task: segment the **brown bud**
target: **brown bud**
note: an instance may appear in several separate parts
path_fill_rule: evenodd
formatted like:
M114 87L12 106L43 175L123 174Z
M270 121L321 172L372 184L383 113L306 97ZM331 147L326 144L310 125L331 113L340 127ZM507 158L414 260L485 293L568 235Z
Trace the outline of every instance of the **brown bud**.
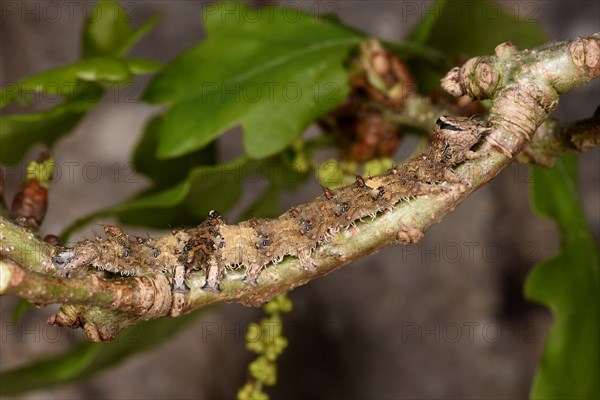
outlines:
M47 209L48 195L48 189L36 179L30 179L22 185L19 191L15 196L12 203L12 213L16 220L20 221L20 223L36 228L39 227L44 218Z
M356 65L355 69L357 74L362 74L363 79L353 81L360 84L371 99L387 108L396 109L401 109L407 98L416 94L416 84L414 79L408 68L400 58L395 54L384 49L379 41L373 40L368 43L361 46L361 54L357 60L355 60Z

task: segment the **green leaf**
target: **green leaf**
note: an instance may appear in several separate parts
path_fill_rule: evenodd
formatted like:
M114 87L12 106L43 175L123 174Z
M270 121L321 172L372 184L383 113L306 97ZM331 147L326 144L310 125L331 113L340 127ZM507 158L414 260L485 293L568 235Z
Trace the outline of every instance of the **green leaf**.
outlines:
M170 225L174 226L179 224L171 221L179 221L180 217L176 208L183 200L189 191L189 182L186 180L174 186L163 190L152 190L144 192L130 200L118 205L101 210L79 219L70 224L60 235L61 242L66 243L72 233L93 221L99 218L112 215L121 216L129 214L132 218L130 219L136 220L135 216L138 215L138 219L146 222L146 225L159 227L163 228ZM144 225L143 221L137 223Z
M131 35L131 29L128 16L118 1L108 0L99 0L94 7L95 12L90 13L84 24L83 37L83 49L82 54L83 58L87 58L101 56L121 56L120 51L120 45Z
M409 34L407 38L410 41L421 44L427 43L436 24L438 24L438 19L442 17L441 13L446 6L447 0L439 0L432 4L425 16L413 29Z
M316 118L337 106L349 92L347 74L342 64L350 49L364 39L361 35L339 25L319 21L315 16L297 12L292 22L284 9L266 7L257 11L237 3L220 3L207 8L204 18L208 39L185 53L160 73L146 90L145 99L151 102L171 103L172 107L167 113L160 131L159 157L166 158L182 155L203 147L234 126L241 124L244 128L244 145L246 153L252 158L263 158L279 152L289 145Z
M256 217L257 218L273 218L278 216L281 210L281 203L280 199L282 192L281 188L277 185L271 184L243 214L241 219L245 220Z
M51 109L29 114L0 115L0 122L0 163L14 163L19 161L28 149L36 143L43 143L50 147L61 136L71 131L82 117L99 102L103 94L102 83L109 87L111 83L127 82L133 73L148 73L160 68L159 64L145 60L124 60L109 58L96 58L85 60L66 66L51 69L8 86L0 94L0 107L15 100L24 105L39 100L42 95L46 101L54 100L53 96L65 98L65 102Z
M219 212L223 212L227 211L235 205L241 196L243 187L243 182L247 178L246 173L247 160L242 158L229 163L214 166L198 167L192 170L189 176L190 189L188 194L181 204L187 215L194 216L193 220L199 221L205 219L210 210L217 208Z
M256 170L256 174L266 178L269 182L269 186L241 215L242 220L250 219L254 217L269 218L277 217L282 211L282 203L281 198L284 193L288 193L298 188L310 177L310 169L303 169L296 163L298 156L309 156L310 149L307 149L304 142L302 142L303 148L297 152L290 150L284 152L277 156L252 163L252 167ZM311 145L315 143L314 142L309 142L305 144Z
M104 82L102 81L113 82L120 82L129 80L131 76L126 64L122 60L107 58L95 58L91 59L85 60L70 67L75 69L75 78L87 81Z
M399 42L382 41L385 48L392 51L398 55L404 62L413 59L417 59L421 62L426 63L432 68L443 70L447 70L452 66L445 54L439 50L432 47L409 41Z
M180 331L202 313L195 312L191 314L173 319L166 318L144 322L125 330L115 341L108 343L93 343L87 342L78 344L61 354L31 363L22 367L6 371L0 372L0 396L10 396L38 389L61 385L86 379L102 371L123 361L129 357L153 347L165 340L173 338L176 333Z
M278 186L281 190L288 191L296 189L310 177L310 170L301 168L296 159L298 154L290 150L276 156L266 159L249 161L249 165L248 170L251 170L253 175L259 175L265 178L273 185Z
M154 15L142 24L136 29L133 29L128 37L124 38L117 51L117 54L123 56L129 52L133 46L146 36L149 32L153 30L156 25L160 22L161 17L158 15Z
M161 68L160 64L152 61L137 59L125 60L103 57L87 59L73 64L48 70L7 86L0 94L0 108L12 101L27 104L40 100L40 96L44 96L45 101L55 100L55 96L66 99L64 103L51 109L35 113L6 115L0 116L0 140L2 144L0 151L0 163L14 163L19 161L28 149L36 143L43 143L50 147L61 136L71 131L82 117L98 103L104 93L100 84L110 87L112 83L128 82L133 73L151 73Z
M129 17L118 1L110 0L100 0L85 22L83 36L83 58L90 58L102 56L122 57L159 22L159 17L155 16L151 18L143 24L138 29L133 30L130 25Z
M35 93L43 93L45 99L52 100L55 96L67 99L76 96L90 98L97 94L97 88L92 88L85 82L96 82L111 88L111 83L129 82L133 74L147 74L156 72L163 68L161 64L150 60L138 59L124 60L104 57L84 60L70 65L55 68L39 73L7 86L0 94L0 108L12 101L25 105L41 98ZM84 94L86 90L90 93Z
M14 163L20 160L28 149L36 143L43 143L50 146L61 136L71 131L86 112L95 106L97 100L93 101L80 100L80 101L67 102L49 110L36 113L0 116L0 150L0 163Z
M29 309L35 308L34 304L24 299L20 298L13 312L12 318L11 320L13 324L17 324Z
M432 46L450 55L462 55L469 57L487 54L493 54L494 49L498 44L509 41L522 48L531 48L542 44L546 41L546 37L538 23L527 12L532 11L530 7L520 8L516 5L509 7L504 7L494 1L481 1L475 2L467 0L455 1L442 1L440 5L434 8L439 11L434 18L437 23L433 24L425 44ZM426 18L425 23L430 23Z
M45 101L55 100L55 96L65 98L65 102L53 108L35 113L6 115L0 115L0 163L14 163L19 161L30 147L37 143L43 143L49 147L60 137L70 132L82 117L100 101L103 91L99 83L108 86L112 83L127 82L133 73L153 73L160 65L151 61L135 59L131 60L124 60L109 58L96 58L85 60L66 66L56 68L40 73L8 86L0 94L0 108L14 100L25 105L39 100L42 95Z
M133 157L133 162L136 170L144 174L153 180L157 187L167 187L186 179L190 169L197 166L215 164L217 156L215 143L199 151L178 158L166 160L161 160L156 157L156 152L158 144L158 131L163 120L162 116L156 116L146 126L145 131L141 140L136 147Z
M138 75L147 74L152 74L157 72L161 70L164 66L159 62L155 62L157 61L135 58L125 60L128 67L130 73Z
M75 96L82 97L82 93L88 98L98 100L93 97L98 94L97 88L89 86L85 81L94 82L116 82L125 81L130 78L130 73L127 65L123 61L109 58L98 58L79 62L69 65L50 69L41 73L31 76L8 86L0 93L0 108L12 101L16 101L22 104L29 104L35 100L39 100L40 96L36 96L35 92L50 95L44 99L52 100L52 95L64 98L71 98Z
M124 224L135 224L163 228L167 226L192 226L205 219L209 211L217 206L219 212L225 212L235 205L241 195L244 178L249 174L253 173L254 169L248 168L247 160L242 158L226 164L198 167L191 170L184 181L174 186L164 189L155 189L145 192L126 202L97 212L76 221L70 225L61 235L63 242L76 230L98 218L106 216L117 216Z
M535 5L516 2L505 7L493 1L447 0L438 0L431 8L426 17L409 33L409 38L421 44L435 48L446 54L449 60L455 60L458 55L464 59L480 55L493 54L494 48L501 43L511 41L521 48L531 48L542 44L547 40L540 26L532 15ZM427 93L439 90L439 81L447 71L446 69L432 69L430 64L418 59L410 61L409 65L417 80L420 91Z
M531 392L531 399L587 399L600 398L600 352L598 342L600 335L600 258L598 248L589 230L577 194L575 157L569 156L561 159L552 170L533 167L534 177L531 187L531 201L533 209L543 217L554 219L558 226L561 240L561 249L557 256L536 265L527 278L524 292L528 298L547 306L556 320L550 331Z

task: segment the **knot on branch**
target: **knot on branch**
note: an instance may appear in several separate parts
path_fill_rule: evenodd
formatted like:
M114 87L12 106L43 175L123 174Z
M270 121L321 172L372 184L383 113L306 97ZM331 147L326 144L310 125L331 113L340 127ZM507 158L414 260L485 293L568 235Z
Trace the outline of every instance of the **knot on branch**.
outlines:
M151 275L136 277L132 279L116 279L111 289L117 293L114 300L111 305L111 308L118 309L126 312L130 312L143 317L143 319L152 319L167 315L170 313L172 301L171 292L171 285L167 277L161 273L157 273Z
M120 312L115 312L111 314L107 313L103 309L94 307L88 307L76 305L63 305L57 314L51 316L47 321L48 324L59 327L64 327L73 329L82 328L86 337L93 342L102 342L114 340L121 330L125 329L129 324L126 319L118 319L123 317Z
M597 38L589 37L580 37L573 41L569 46L569 53L573 63L582 70L589 70L590 74L595 69L600 68L600 43Z
M494 106L490 111L489 124L499 127L488 136L488 140L506 155L511 158L520 152L531 139L533 134L548 115L558 105L558 94L549 86L542 83L536 85L519 82L506 88L496 99Z
M441 85L444 90L455 97L466 95L473 99L487 99L492 97L495 92L500 80L500 75L497 67L495 58L488 56L470 58L462 67L454 67L441 81Z

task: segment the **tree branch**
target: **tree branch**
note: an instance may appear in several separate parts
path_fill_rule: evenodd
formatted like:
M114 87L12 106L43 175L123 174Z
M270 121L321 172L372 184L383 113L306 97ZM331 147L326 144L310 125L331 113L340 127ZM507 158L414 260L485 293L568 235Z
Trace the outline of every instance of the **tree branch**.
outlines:
M169 311L171 305L170 296L171 286L167 278L162 274L158 274L129 278L121 278L107 279L100 277L98 273L92 273L80 278L64 278L46 275L32 271L28 272L12 260L0 260L0 272L3 278L3 285L0 285L0 294L11 294L25 299L40 306L57 303L70 303L86 305L118 310L140 316L144 316L149 319L164 315Z
M235 302L257 306L277 295L295 288L392 243L417 242L429 227L439 221L477 189L492 179L520 153L549 114L557 105L560 94L600 77L600 34L591 36L545 46L530 50L519 51L509 43L498 45L495 56L477 57L470 60L462 67L453 69L442 81L443 88L453 95L493 100L488 123L489 133L477 152L484 156L460 165L455 172L464 184L450 186L448 191L420 196L408 203L399 204L391 211L382 213L373 221L363 222L337 235L331 242L317 248L315 258L317 268L310 270L302 269L298 259L289 257L275 267L265 269L261 272L259 284L255 287L241 283L241 273L229 272L221 283L222 293L201 290L205 277L204 272L192 272L186 281L191 290L186 293L169 293L159 273L150 277L118 279L127 290L108 295L117 280L106 280L97 277L75 278L51 278L38 275L47 270L51 249L3 219L0 225L0 245L2 253L31 270L27 271L5 262L1 268L0 293L14 293L22 296L28 285L43 285L58 289L54 291L41 290L40 295L46 301L101 305L108 308L66 305L51 322L63 326L83 326L91 340L110 340L121 329L140 320L169 315L176 316L213 304ZM136 299L145 299L149 292L155 305L145 308L136 303ZM562 142L562 134L548 134L545 140L551 142L553 137ZM32 251L17 251L17 246L27 246ZM78 292L84 290L92 292L88 295ZM170 301L170 307L163 307Z
M26 268L28 270L40 273L52 273L54 269L52 265L51 255L53 247L41 241L28 229L15 224L5 217L0 216L0 254L10 258Z
M526 163L532 163L547 167L552 167L561 155L567 153L580 153L599 146L600 144L600 108L599 106L592 117L578 122L565 124L554 120L549 119L542 124L531 141L523 151L516 158L519 162Z

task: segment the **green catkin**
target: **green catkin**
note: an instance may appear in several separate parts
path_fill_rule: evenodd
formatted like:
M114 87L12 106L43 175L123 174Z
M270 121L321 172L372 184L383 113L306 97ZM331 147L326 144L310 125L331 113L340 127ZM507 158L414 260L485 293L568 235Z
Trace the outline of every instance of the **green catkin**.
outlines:
M259 356L248 365L248 380L237 392L237 400L268 400L269 396L263 391L263 386L272 386L276 384L277 378L277 359L288 345L287 339L283 334L283 323L281 314L292 311L292 303L285 293L274 298L263 307L266 316L257 323L249 323L246 333L246 348Z

